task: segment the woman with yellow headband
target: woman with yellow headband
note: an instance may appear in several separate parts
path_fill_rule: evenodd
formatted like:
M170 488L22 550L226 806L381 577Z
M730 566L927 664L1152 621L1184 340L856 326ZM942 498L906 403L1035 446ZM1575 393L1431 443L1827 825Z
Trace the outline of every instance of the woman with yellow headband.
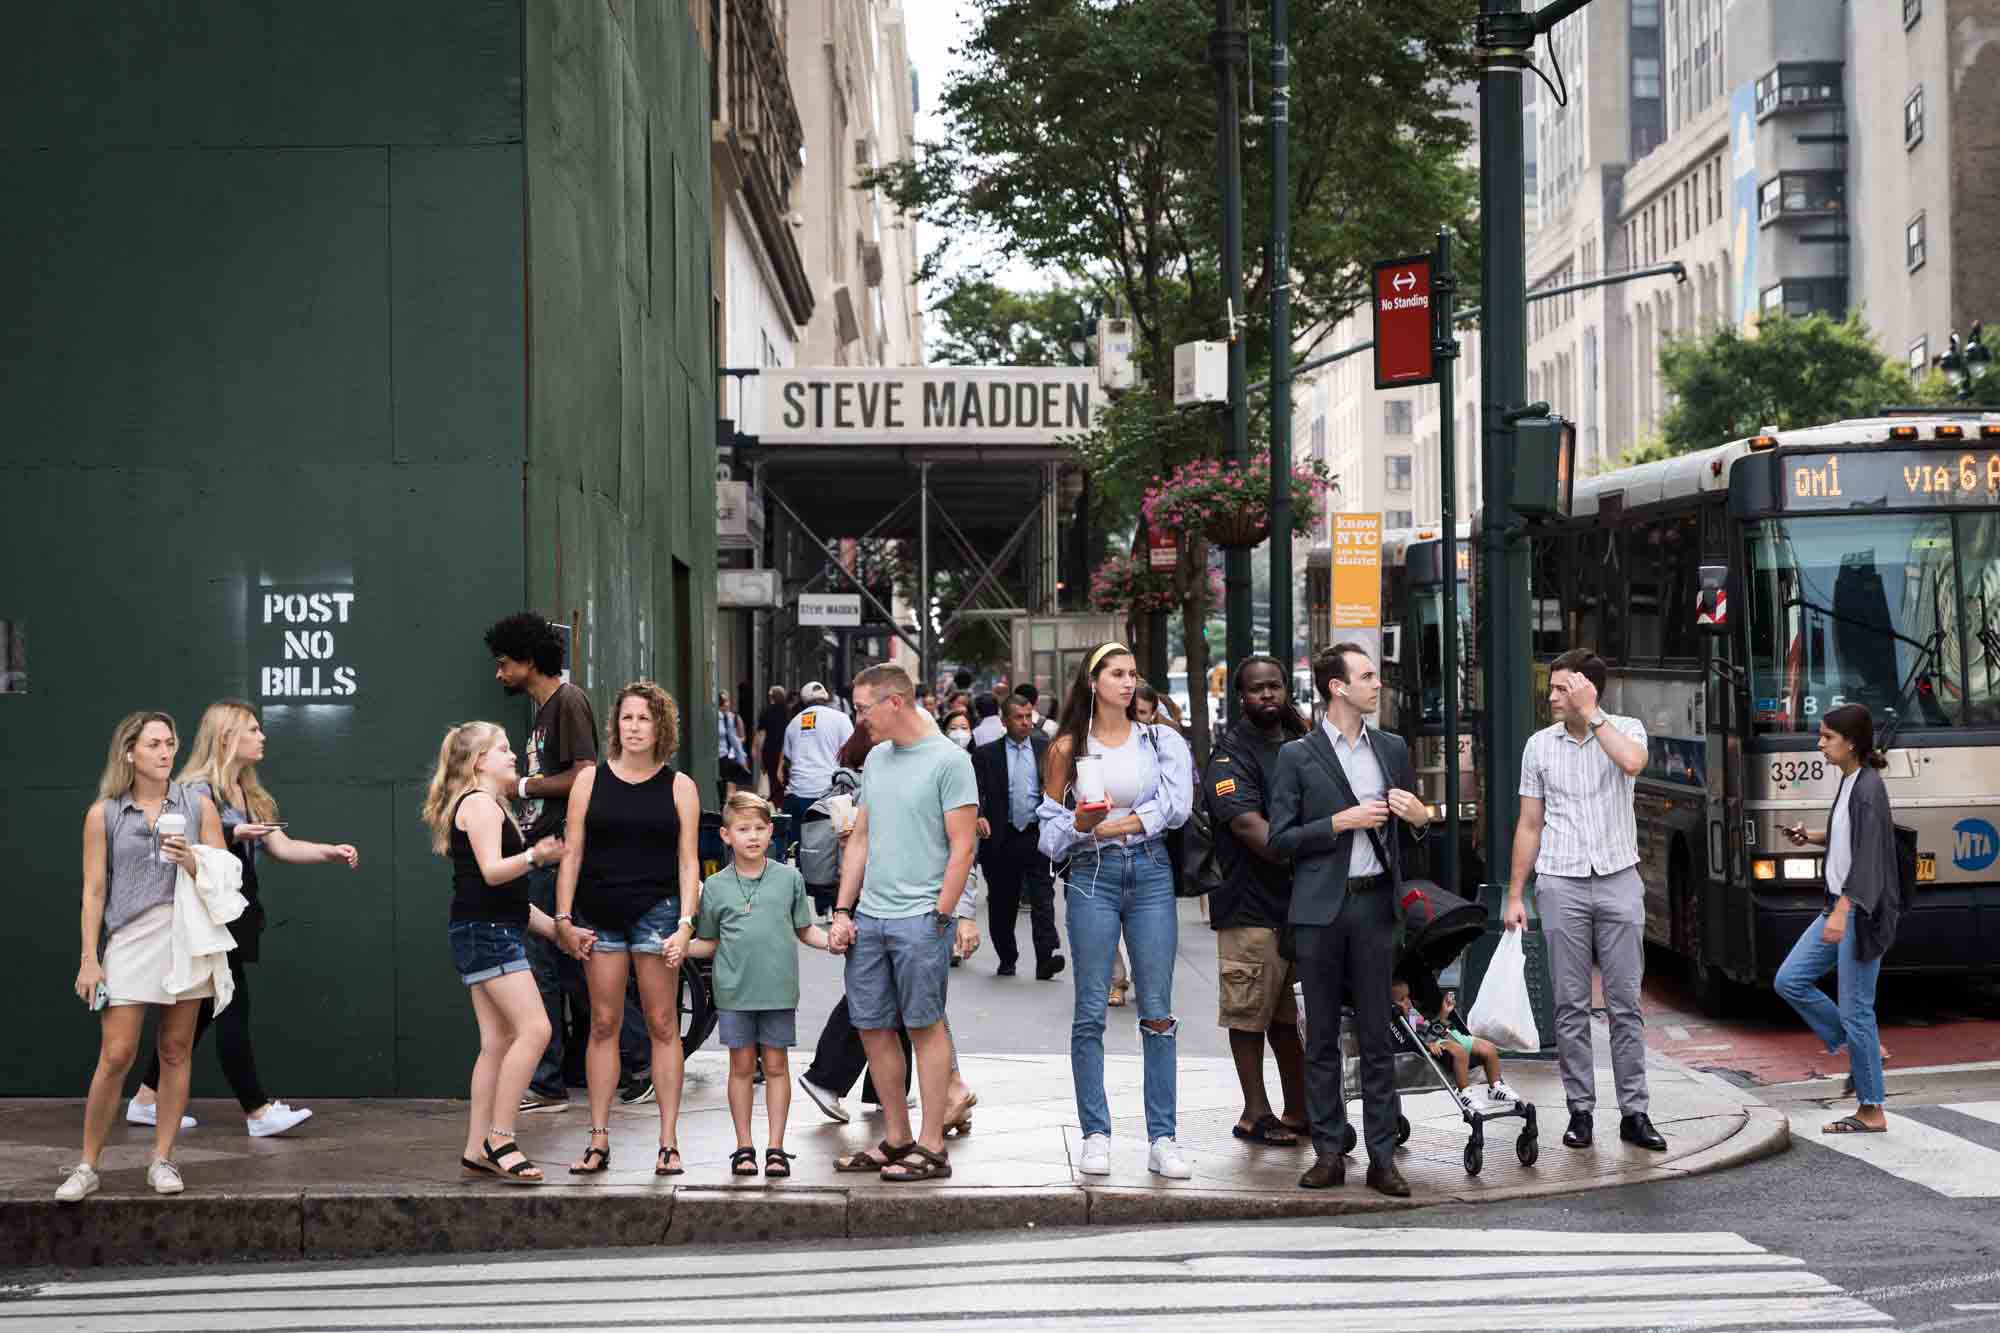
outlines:
M1139 680L1135 655L1123 644L1107 643L1087 656L1066 699L1045 763L1039 847L1052 861L1066 862L1066 925L1076 974L1070 1059L1084 1144L1079 1170L1097 1176L1110 1174L1110 1114L1104 1087L1104 1033L1113 962L1121 934L1128 950L1137 993L1150 1171L1167 1178L1188 1179L1193 1171L1176 1142L1176 1020L1172 1015L1173 974L1178 942L1177 906L1164 834L1187 821L1192 803L1192 759L1186 743L1173 728L1139 723L1134 703ZM1078 783L1078 767L1095 770Z

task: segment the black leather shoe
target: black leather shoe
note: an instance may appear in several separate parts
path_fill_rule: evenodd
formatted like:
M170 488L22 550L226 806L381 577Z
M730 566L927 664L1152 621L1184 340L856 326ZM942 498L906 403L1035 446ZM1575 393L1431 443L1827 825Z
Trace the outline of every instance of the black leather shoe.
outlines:
M1563 1135L1562 1141L1565 1146L1572 1148L1586 1148L1591 1146L1593 1141L1593 1120L1591 1112L1571 1111L1569 1125Z
M1045 981L1052 979L1065 970L1067 960L1058 953L1045 962L1038 964L1036 971L1036 979Z
M1016 966L1012 963L1000 963L997 968L995 975L999 977L1012 977L1016 975Z
M1366 1182L1369 1187L1387 1196L1402 1198L1409 1197L1412 1192L1407 1182L1394 1164L1370 1165L1367 1171Z
M1305 1189L1323 1189L1342 1187L1345 1181L1345 1160L1338 1156L1319 1156L1312 1167L1301 1176L1299 1186Z
M1656 1130L1646 1113L1627 1114L1621 1118L1620 1135L1622 1140L1653 1151L1666 1151L1668 1146L1663 1136Z

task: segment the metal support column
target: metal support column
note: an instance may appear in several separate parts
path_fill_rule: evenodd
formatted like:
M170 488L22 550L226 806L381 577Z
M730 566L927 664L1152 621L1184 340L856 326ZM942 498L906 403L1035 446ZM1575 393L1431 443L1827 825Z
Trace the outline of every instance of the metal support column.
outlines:
M1237 22L1235 0L1216 0L1216 27L1211 36L1210 53L1217 72L1218 126L1218 182L1223 204L1223 286L1227 298L1229 406L1227 417L1226 456L1232 467L1243 468L1249 463L1246 353L1238 322L1244 316L1242 214L1243 210L1238 69L1247 57L1247 33ZM1237 663L1252 652L1251 559L1248 549L1232 548L1225 552L1226 663ZM1234 691L1226 691L1228 720L1234 721L1239 710ZM1189 680L1190 698L1200 700L1206 684ZM1185 626L1188 637L1203 633L1203 625Z
M932 620L932 572L930 535L931 527L929 474L931 465L927 460L918 464L920 485L919 498L919 582L916 609L919 625L919 685L927 683L932 679L934 655L934 628Z
M1043 467L1042 525L1040 594L1038 612L1045 615L1059 611L1060 585L1059 562L1059 515L1060 465L1052 461Z
M1453 310L1456 284L1451 265L1451 235L1447 229L1439 228L1433 274L1433 340L1440 399L1440 464L1442 531L1442 600L1440 610L1442 692L1444 739L1446 837L1440 862L1441 880L1449 891L1461 894L1459 854L1461 848L1459 743L1461 695L1459 661L1455 409L1455 376L1459 347L1453 332Z
M1291 327L1289 251L1290 207L1288 151L1289 115L1288 0L1271 0L1272 81L1270 127L1272 175L1271 234L1271 332L1272 362L1270 418L1271 489L1270 586L1270 653L1283 664L1289 681L1294 661L1293 517L1289 485L1292 466ZM1241 409L1247 414L1247 395Z

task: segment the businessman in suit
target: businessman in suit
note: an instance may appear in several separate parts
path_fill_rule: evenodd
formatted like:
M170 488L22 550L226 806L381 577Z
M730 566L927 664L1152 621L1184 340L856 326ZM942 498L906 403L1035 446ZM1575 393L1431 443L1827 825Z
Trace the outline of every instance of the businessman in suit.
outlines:
M1015 976L1018 959L1016 920L1023 896L1028 900L1037 980L1051 980L1065 969L1054 919L1053 886L1049 863L1038 851L1039 824L1036 815L1041 797L1041 773L1049 739L1036 724L1033 702L1018 695L1009 695L1003 706L1003 735L973 750L973 765L979 788L980 863L987 882L990 933L999 958L997 976Z
M1307 1102L1316 1162L1299 1181L1303 1188L1329 1188L1345 1183L1341 1136L1345 1120L1340 1032L1342 994L1351 994L1357 1028L1370 1188L1400 1198L1411 1192L1393 1160L1397 1110L1389 994L1399 936L1403 868L1429 818L1404 741L1366 724L1376 708L1381 685L1374 662L1360 646L1345 642L1317 655L1313 674L1326 711L1322 725L1282 747L1272 790L1269 846L1294 862L1294 884L1287 920L1293 930L1307 1013Z

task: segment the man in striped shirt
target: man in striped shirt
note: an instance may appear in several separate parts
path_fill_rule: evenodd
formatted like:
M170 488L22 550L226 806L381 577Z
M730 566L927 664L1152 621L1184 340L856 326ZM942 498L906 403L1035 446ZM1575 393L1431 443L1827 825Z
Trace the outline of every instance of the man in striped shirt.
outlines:
M1572 650L1552 663L1549 703L1556 723L1531 735L1524 752L1505 927L1524 928L1527 918L1523 895L1530 872L1535 875L1538 906L1548 945L1553 980L1558 1063L1571 1119L1562 1141L1572 1149L1592 1144L1595 1088L1590 1025L1593 963L1602 974L1623 1140L1661 1152L1667 1145L1650 1120L1641 1001L1645 916L1644 888L1637 869L1634 781L1647 765L1647 735L1638 719L1605 714L1598 702L1608 674L1603 660L1584 650Z

